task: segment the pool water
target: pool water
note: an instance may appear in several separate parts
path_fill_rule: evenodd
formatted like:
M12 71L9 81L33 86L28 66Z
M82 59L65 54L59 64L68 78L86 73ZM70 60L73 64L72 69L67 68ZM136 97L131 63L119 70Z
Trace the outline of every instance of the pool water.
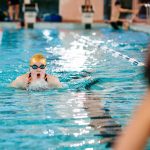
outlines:
M146 89L146 84L143 78L143 68L145 55L150 35L141 32L127 31L119 31L115 32L108 28L101 28L98 30L78 30L36 29L30 30L22 29L18 30L12 29L4 29L0 49L1 54L0 65L0 130L1 135L0 140L0 149L14 150L19 149L25 150L29 149L44 150L52 150L57 149L64 150L85 149L89 150L96 149L111 149L111 144L112 140L116 135L126 124L132 113L142 98ZM29 60L32 55L40 52L46 56L48 64L47 72L58 77L63 84L63 88L43 91L29 91L10 88L8 84L18 76L29 71Z

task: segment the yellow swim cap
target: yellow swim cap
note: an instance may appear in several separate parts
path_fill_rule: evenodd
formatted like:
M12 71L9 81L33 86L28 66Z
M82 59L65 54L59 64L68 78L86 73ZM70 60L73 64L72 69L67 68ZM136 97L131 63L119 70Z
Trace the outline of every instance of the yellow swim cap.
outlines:
M38 54L33 55L30 60L30 66L31 66L36 63L39 62L45 65L46 65L46 59L42 54L38 53Z

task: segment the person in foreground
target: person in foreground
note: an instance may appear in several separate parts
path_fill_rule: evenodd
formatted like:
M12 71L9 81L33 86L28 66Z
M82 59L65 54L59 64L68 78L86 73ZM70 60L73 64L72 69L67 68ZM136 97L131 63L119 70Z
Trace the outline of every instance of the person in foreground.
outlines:
M147 62L146 61L145 73L148 83L148 88L145 95L143 100L141 104L140 104L135 112L134 116L133 117L129 123L129 124L123 131L116 141L114 147L115 150L143 150L147 142L149 137L150 137L150 46L149 48L149 52Z
M11 87L23 89L39 90L43 89L56 88L61 88L62 86L62 85L58 78L54 76L46 74L46 58L41 54L35 54L35 55L31 57L30 62L30 69L29 73L27 73L16 78L10 85Z

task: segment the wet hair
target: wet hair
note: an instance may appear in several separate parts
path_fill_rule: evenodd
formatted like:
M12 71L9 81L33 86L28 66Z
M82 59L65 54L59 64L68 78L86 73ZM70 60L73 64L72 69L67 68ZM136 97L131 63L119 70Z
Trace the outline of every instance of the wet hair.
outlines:
M145 71L144 69L145 72L145 76L147 80L149 88L150 86L150 46L149 46L147 51L146 54L146 58Z
M34 64L35 63L39 62L45 65L46 65L46 59L42 54L38 53L34 55L33 55L30 60L30 66Z
M116 7L117 5L121 5L120 1L116 1L115 3Z

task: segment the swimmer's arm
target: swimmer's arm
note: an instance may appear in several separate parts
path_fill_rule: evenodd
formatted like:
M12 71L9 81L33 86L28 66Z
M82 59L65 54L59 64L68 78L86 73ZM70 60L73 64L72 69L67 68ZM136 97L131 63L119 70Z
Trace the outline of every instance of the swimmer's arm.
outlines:
M120 136L116 141L116 143L114 147L114 150L140 150L144 149L146 143L150 134L150 108L149 110L150 102L150 88L146 95L142 103L139 107L137 111L136 111L134 116L127 127L125 129Z
M50 76L49 74L48 78L48 82L49 86L51 86L55 88L62 88L64 86L62 84L57 77L54 76Z
M20 77L18 77L13 81L12 82L10 85L10 87L16 87L14 88L18 87L18 84L20 80Z
M10 85L10 87L19 88L25 88L25 75L24 75L17 77Z

